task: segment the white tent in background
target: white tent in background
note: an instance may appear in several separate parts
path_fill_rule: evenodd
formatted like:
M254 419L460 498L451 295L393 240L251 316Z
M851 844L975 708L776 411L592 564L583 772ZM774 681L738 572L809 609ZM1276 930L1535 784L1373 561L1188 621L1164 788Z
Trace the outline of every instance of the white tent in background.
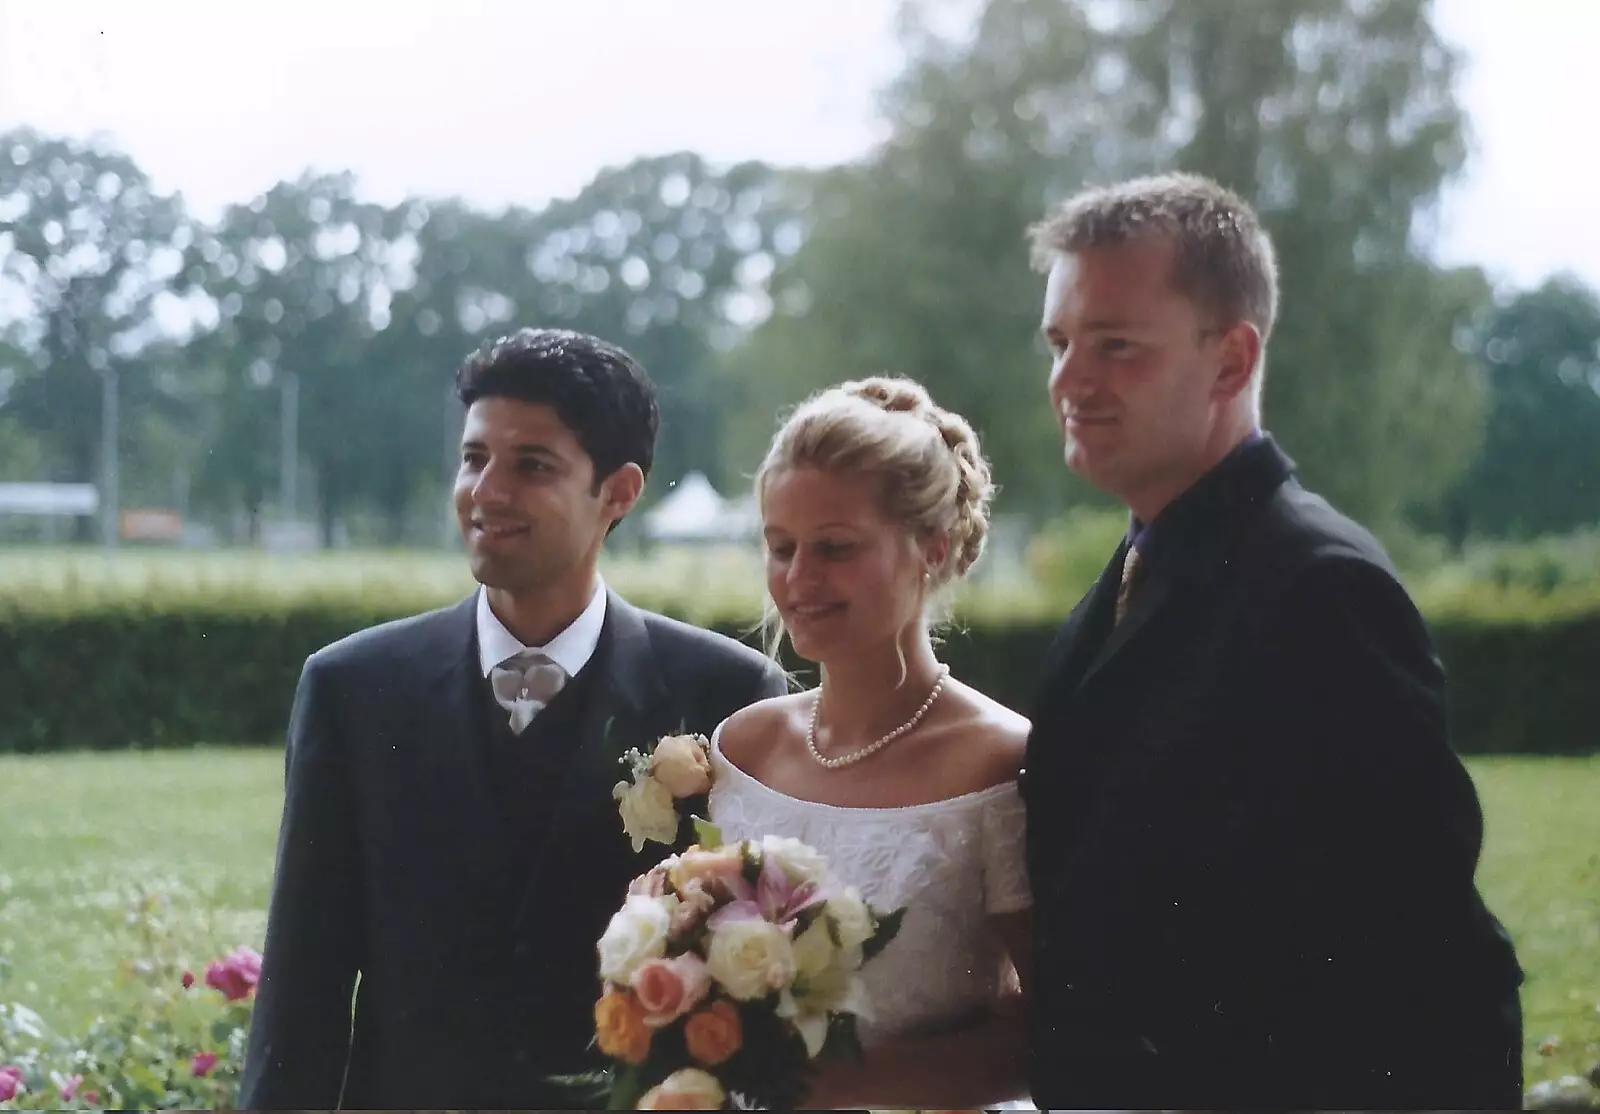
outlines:
M100 505L98 489L91 483L0 483L0 514L42 516L87 517L97 513Z
M724 499L701 472L687 473L662 500L644 516L645 532L651 540L662 542L742 541L754 536L755 524L749 506Z

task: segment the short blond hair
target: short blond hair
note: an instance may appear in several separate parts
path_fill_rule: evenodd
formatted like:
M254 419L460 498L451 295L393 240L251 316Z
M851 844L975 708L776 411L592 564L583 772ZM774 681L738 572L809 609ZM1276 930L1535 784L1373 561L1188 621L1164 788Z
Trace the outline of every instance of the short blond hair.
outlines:
M1058 257L1091 248L1115 245L1146 236L1161 237L1174 247L1173 280L1177 290L1217 323L1250 322L1261 334L1263 355L1279 309L1278 269L1275 249L1255 210L1236 193L1201 175L1177 173L1133 179L1112 186L1087 189L1063 202L1054 213L1028 229L1034 266L1047 271Z

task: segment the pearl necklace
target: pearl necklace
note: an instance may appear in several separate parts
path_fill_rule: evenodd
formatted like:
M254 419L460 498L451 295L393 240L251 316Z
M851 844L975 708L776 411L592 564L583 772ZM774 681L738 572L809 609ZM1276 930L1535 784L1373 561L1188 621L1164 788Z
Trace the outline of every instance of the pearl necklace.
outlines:
M854 764L876 753L900 737L914 729L926 715L938 697L949 674L949 666L943 665L929 695L921 706L908 721L864 748L836 758L825 757L818 749L815 741L820 712L821 696L820 687L806 735L806 745L811 755L817 763L828 769L837 769Z

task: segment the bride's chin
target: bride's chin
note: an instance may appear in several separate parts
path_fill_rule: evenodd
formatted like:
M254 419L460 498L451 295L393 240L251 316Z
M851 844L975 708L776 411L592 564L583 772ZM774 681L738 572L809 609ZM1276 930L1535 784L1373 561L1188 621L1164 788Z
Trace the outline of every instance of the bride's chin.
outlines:
M797 638L791 630L789 639L792 650L796 656L810 665L819 666L825 665L828 654L828 647L819 640L811 639L802 636Z

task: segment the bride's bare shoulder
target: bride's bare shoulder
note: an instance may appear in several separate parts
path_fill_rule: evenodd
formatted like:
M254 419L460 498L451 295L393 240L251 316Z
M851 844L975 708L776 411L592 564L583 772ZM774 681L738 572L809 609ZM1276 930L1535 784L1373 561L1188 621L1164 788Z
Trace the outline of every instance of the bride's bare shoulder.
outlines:
M718 736L718 748L729 761L743 769L749 770L749 763L761 752L769 751L774 738L793 730L802 717L801 704L808 699L805 693L793 693L782 696L764 699L736 711L721 724Z
M1024 764L1026 745L1031 726L1029 720L1003 704L968 686L962 686L970 711L969 740L973 757L978 768L977 779L986 787L1016 780Z

